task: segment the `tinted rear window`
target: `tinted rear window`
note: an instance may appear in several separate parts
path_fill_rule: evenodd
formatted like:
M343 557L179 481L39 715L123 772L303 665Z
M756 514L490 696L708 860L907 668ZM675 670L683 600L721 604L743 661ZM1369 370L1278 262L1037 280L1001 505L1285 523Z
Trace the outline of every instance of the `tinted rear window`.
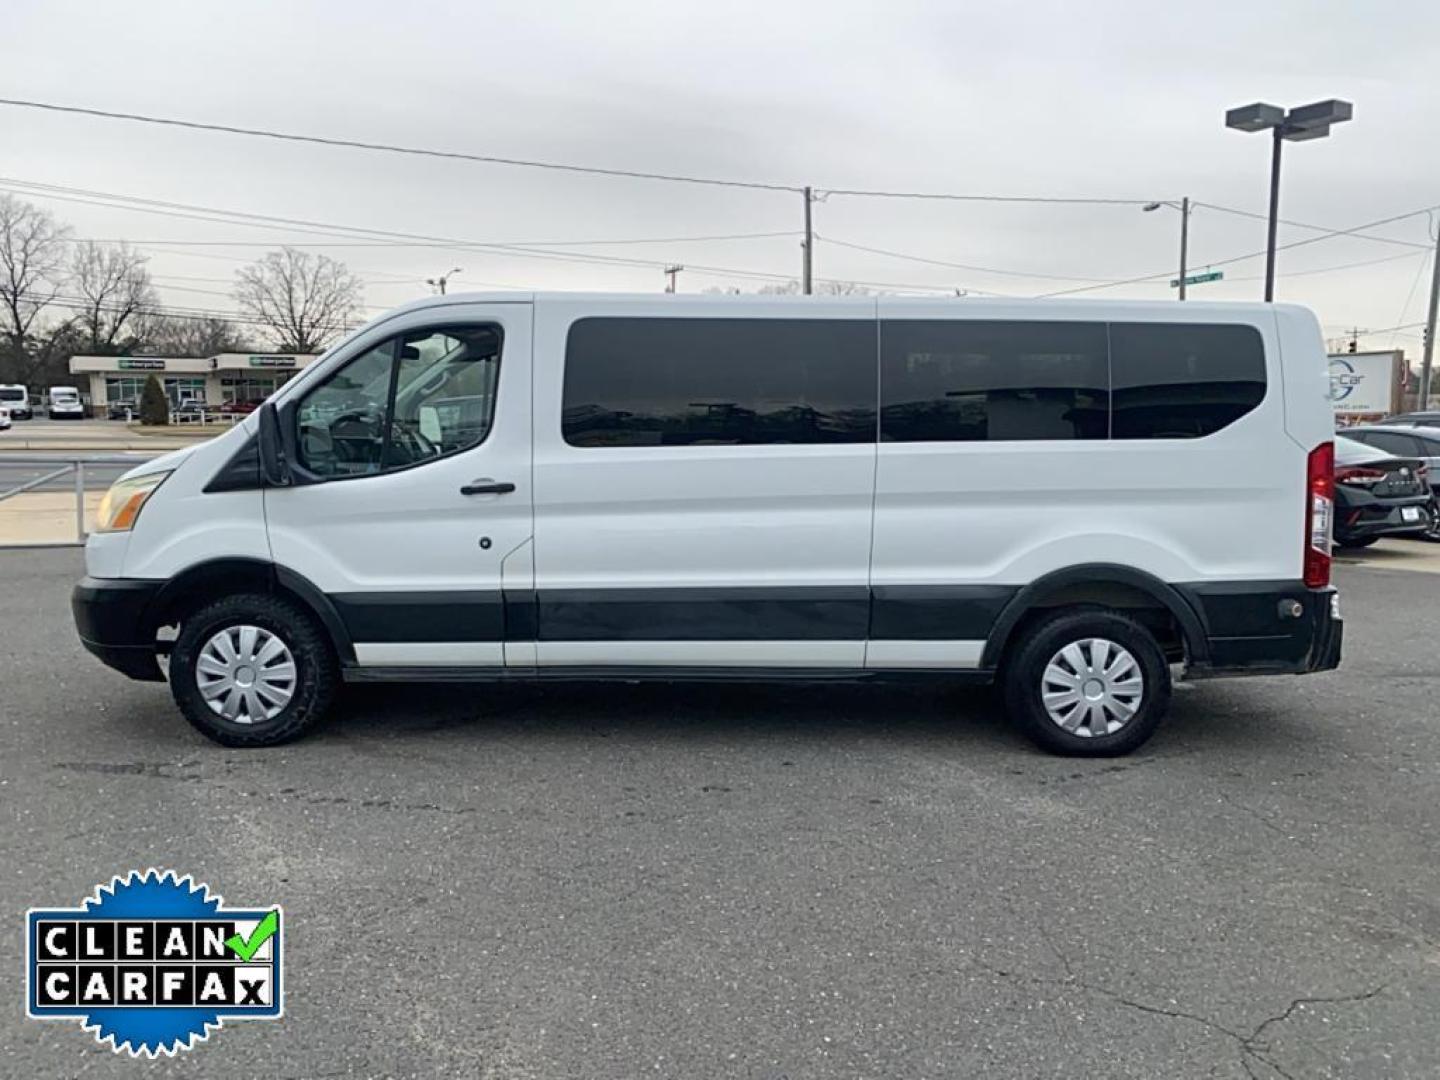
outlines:
M1108 373L1105 323L993 321L886 320L881 329L881 438L888 441L973 441L1105 439L1108 432Z
M1265 396L1266 382L1263 340L1252 326L1145 323L1111 323L1110 328L1113 416L1112 437L1117 439L1196 438L1220 430L1259 405Z
M875 323L871 320L588 318L573 323L568 336L564 381L562 432L567 443L581 447L835 443L869 442L875 440Z
M1375 431L1353 432L1349 437L1390 454L1403 457L1424 456L1424 452L1418 439L1407 434Z

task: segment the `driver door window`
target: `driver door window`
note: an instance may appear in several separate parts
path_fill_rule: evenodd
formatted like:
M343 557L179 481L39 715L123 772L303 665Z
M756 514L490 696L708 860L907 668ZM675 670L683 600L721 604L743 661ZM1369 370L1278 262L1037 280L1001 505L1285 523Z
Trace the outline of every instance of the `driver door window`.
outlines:
M492 324L415 331L393 338L358 356L307 394L298 408L300 465L322 478L339 478L399 470L476 446L486 438L493 419L501 343L500 329Z

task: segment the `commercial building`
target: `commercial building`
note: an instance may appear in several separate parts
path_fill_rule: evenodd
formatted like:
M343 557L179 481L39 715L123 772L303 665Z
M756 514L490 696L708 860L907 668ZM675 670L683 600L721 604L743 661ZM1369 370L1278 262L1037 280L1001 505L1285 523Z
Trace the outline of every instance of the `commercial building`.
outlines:
M1375 422L1406 408L1411 373L1402 350L1377 351L1330 354L1328 358L1329 367L1330 397L1338 426Z
M270 395L278 387L317 358L315 354L226 353L206 358L189 358L154 356L71 356L68 366L86 397L92 414L103 416L112 402L138 403L147 378L153 374L162 384L173 410L202 407L214 411L228 405L256 404Z

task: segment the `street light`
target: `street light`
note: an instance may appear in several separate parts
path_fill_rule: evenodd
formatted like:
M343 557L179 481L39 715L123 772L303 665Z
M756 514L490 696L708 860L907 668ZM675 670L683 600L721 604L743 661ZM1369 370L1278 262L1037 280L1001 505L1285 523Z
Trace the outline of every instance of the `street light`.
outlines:
M457 273L463 272L461 268L454 268L436 278L426 279L427 284L437 289L439 295L446 295L448 282L449 278Z
M1188 220L1191 212L1190 201L1187 195L1178 203L1167 200L1152 202L1142 208L1144 212L1153 212L1165 206L1178 210L1181 214L1180 255L1179 260L1178 299L1183 302L1186 298L1187 254L1188 250Z
M1353 113L1353 104L1337 99L1330 99L1286 111L1280 107L1261 103L1230 109L1226 114L1226 127L1250 133L1268 130L1272 131L1272 151L1265 288L1265 301L1273 301L1281 154L1282 140L1305 141L1329 136L1331 125L1351 120Z

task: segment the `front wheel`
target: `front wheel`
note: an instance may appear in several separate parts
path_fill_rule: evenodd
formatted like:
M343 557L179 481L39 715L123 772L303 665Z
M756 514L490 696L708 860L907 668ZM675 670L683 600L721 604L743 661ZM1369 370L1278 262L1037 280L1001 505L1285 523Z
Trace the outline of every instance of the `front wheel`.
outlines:
M1072 756L1114 756L1132 752L1150 738L1168 709L1171 692L1170 669L1160 645L1143 625L1118 611L1104 608L1064 608L1032 626L1016 644L1004 671L1003 688L1008 712L1032 740L1050 752Z
M1337 546L1346 549L1359 549L1371 546L1377 542L1378 537L1370 536L1371 537L1336 538L1335 542Z
M232 747L260 747L277 745L300 737L320 722L335 697L339 668L324 632L307 613L285 599L260 593L227 597L204 606L183 621L171 655L169 675L173 697L190 723L213 741Z

